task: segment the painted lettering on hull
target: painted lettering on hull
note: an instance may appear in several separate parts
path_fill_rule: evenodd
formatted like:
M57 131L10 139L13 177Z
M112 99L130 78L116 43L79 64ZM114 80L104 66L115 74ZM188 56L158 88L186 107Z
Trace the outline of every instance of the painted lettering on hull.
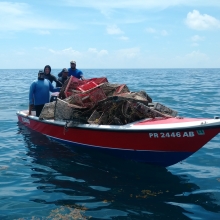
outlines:
M22 121L23 123L27 123L30 124L30 120L26 118L22 117Z
M190 138L195 136L195 135L193 131L188 131L186 132L167 132L153 133L149 133L149 137L152 138L177 138L184 137L188 137Z

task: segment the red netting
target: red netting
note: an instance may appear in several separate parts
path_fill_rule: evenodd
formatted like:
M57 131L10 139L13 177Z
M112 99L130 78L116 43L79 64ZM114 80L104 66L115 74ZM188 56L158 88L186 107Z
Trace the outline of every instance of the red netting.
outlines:
M91 82L88 82L80 86L78 86L78 88L76 89L78 89L83 92L84 92L91 89L96 87L98 85L93 81L89 81Z
M105 77L102 77L98 78L93 78L90 80L94 81L97 85L99 85L103 83L108 82L107 78Z
M66 97L70 97L68 96L72 95L72 90L77 90L77 87L85 83L84 81L80 80L75 77L71 76L66 87L64 92Z
M93 89L91 92L90 90L89 97L92 103L96 104L98 102L107 98L105 94L101 88L97 88Z
M80 93L73 92L71 96L69 97L68 98L68 102L72 104L84 107L90 107L94 106L98 102L104 99L106 99L106 96L102 89L98 87L97 87L85 92L78 92Z
M86 80L80 80L75 77L71 76L66 87L64 92L66 97L66 98L72 95L72 91L74 90L78 90L84 92L92 89L101 84L105 82L109 82L108 81L106 77L94 78L93 78Z

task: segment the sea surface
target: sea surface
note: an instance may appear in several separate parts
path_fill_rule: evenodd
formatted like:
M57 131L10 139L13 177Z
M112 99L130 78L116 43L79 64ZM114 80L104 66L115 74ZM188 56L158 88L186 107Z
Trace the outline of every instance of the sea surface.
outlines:
M74 149L66 145L51 141L42 135L26 128L17 122L16 111L28 108L28 96L30 83L37 78L38 70L29 69L21 70L6 70L0 69L1 78L0 101L0 220L6 220L17 219L21 220L26 219L40 220L47 219L127 219L133 220L146 219L172 219L176 220L189 219L220 219L220 135L218 135L197 152L187 159L175 165L165 168L123 160L87 149ZM179 116L212 118L220 115L220 69L90 69L83 69L85 78L106 76L110 82L126 84L131 91L145 90L152 98L154 102L159 102L179 112ZM62 70L53 70L54 76Z

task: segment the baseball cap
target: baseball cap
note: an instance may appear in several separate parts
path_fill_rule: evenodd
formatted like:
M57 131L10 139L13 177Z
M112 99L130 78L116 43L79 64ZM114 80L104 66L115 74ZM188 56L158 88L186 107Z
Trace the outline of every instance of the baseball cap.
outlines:
M76 61L70 61L71 64L76 64Z
M44 71L43 70L39 70L38 74L44 74Z
M65 68L64 67L63 72L67 72L69 71Z

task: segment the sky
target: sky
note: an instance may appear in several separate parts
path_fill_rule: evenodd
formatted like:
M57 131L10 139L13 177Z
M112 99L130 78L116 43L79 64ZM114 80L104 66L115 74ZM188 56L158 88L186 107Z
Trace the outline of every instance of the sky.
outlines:
M220 0L214 0L125 0L32 0L0 1L0 69L41 69L47 64L54 68L68 68L71 60L75 60L79 69L128 68L220 68Z

